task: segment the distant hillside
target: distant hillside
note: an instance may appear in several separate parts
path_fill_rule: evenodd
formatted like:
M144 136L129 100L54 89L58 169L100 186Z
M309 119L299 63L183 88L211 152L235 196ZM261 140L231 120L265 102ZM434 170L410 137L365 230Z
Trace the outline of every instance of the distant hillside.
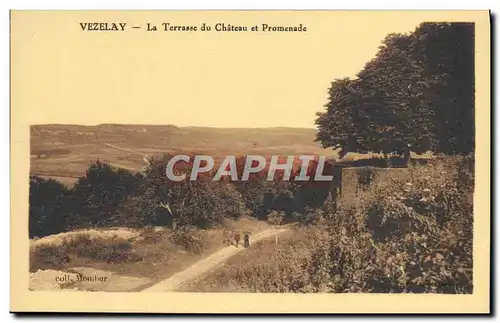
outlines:
M279 127L273 128L221 128L199 127L179 127L172 125L138 125L104 124L93 126L49 124L47 125L32 125L31 130L31 173L56 177L75 177L83 175L89 163L98 159L116 166L134 170L141 170L144 165L141 154L152 155L163 153L203 153L217 157L233 154L237 155L252 154L271 155L275 154L284 155L313 154L334 155L334 151L323 149L319 143L314 142L316 129ZM121 147L132 151L119 150L105 144Z

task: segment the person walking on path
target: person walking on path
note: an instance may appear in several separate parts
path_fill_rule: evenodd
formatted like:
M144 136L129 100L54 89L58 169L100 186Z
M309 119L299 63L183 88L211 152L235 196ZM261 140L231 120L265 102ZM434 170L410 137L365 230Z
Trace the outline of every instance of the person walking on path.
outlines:
M234 235L234 238L237 249L238 248L240 239L240 235L237 231Z

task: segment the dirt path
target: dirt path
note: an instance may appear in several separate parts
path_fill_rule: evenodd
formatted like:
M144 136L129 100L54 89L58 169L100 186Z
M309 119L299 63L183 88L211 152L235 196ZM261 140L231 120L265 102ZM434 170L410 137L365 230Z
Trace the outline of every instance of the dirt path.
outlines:
M235 255L246 250L241 244L238 248L231 246L226 247L216 252L210 256L195 263L190 267L146 289L142 290L142 292L170 292L178 290L183 284L190 282L195 279L220 265L226 260ZM252 236L251 241L252 244L264 239L274 237L275 233L274 229L268 229ZM278 235L290 230L290 226L283 226L277 230Z

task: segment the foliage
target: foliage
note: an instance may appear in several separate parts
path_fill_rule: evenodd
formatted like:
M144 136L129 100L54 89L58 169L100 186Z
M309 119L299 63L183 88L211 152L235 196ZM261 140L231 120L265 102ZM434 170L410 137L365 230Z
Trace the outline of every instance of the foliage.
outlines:
M436 109L435 118L435 126L437 140L436 145L436 151L451 155L456 154L466 154L474 151L474 142L475 130L474 123L475 79L474 62L475 58L474 49L475 36L474 35L474 23L465 23L456 22L452 23L423 23L413 33L415 41L413 56L424 68L425 78L431 82L426 94L429 103Z
M359 72L356 79L338 79L331 83L326 111L318 114L316 122L318 129L317 139L325 147L340 148L340 158L348 152L368 153L368 151L387 154L394 153L405 156L406 161L409 157L409 150L419 153L430 151L452 154L473 152L474 146L474 32L473 24L452 23L423 23L411 34L389 34L383 41L375 58L366 64L363 70Z
M294 292L309 292L314 291L314 284L317 280L313 267L314 265L310 261L318 244L325 240L324 232L320 232L315 228L298 230L294 239L282 239L278 244L262 242L251 245L245 255L234 257L222 268L204 279L203 284L210 286L207 292L220 291L230 286L230 291L253 292L273 292L277 293ZM212 290L210 285L215 285Z
M201 251L204 244L203 240L197 233L196 229L192 227L182 227L182 229L175 231L171 237L172 242L177 245L194 254L199 254Z
M449 293L472 293L472 195L473 187L459 180L463 170L460 166L460 160L448 158L436 161L433 165L411 167L411 181L407 182L394 178L388 181L374 183L357 204L339 208L331 218L330 227L329 257L336 260L323 264L327 266L328 278L334 292L426 292Z
M113 216L115 216L119 205L135 192L141 184L142 178L140 175L135 176L126 170L120 169L114 169L109 165L98 161L90 165L85 176L80 178L73 188L70 201L73 207L68 224L70 228L80 228L109 226L113 224Z
M318 160L316 159L310 162L308 166L309 166L306 172L306 176L309 176L309 180L305 181L293 181L295 211L307 214L307 208L317 208L321 207L329 196L332 189L332 183L329 181L319 181L315 180L316 172L317 172ZM338 179L337 175L334 171L334 165L330 162L325 162L322 175L330 175L334 177L334 180ZM294 173L294 178L300 174L300 170L296 170Z
M82 258L92 260L116 263L127 262L136 262L141 260L140 257L133 252L132 246L129 240L115 236L104 239L102 238L95 239L91 236L84 233L83 233L66 238L64 242L59 245L49 244L41 244L30 249L30 271L34 271L40 269L57 269L75 259Z
M268 222L272 225L275 226L281 225L285 217L285 213L282 211L273 211L267 215Z
M251 263L239 260L247 265L229 266L212 277L220 289L228 284L241 291L274 292L311 292L428 293L472 293L472 230L473 224L472 195L473 187L461 179L470 175L469 168L464 168L463 163L470 164L470 159L455 157L447 157L436 160L430 165L410 167L410 182L395 177L382 181L376 181L367 189L356 203L335 205L334 201L328 201L321 209L309 210L307 217L312 225L296 232L292 238L281 240L280 244L263 244L254 248L259 257L250 254Z
M315 121L318 126L317 141L320 141L324 147L331 147L334 149L342 149L338 156L341 158L349 151L364 152L369 152L361 132L362 130L359 125L362 118L357 100L357 94L355 81L345 78L335 80L328 91L329 97L329 101L326 107L326 112L318 113L318 119Z
M150 169L148 170L146 179L150 188L153 193L161 203L167 203L172 212L171 217L175 218L178 224L187 226L192 225L202 228L222 225L224 217L229 217L235 219L246 213L244 202L241 195L231 183L223 182L216 182L211 180L208 174L201 174L196 181L190 181L188 176L182 181L175 182L168 179L165 173L166 165L172 156L168 155L164 155L163 157L153 161ZM192 163L177 163L173 173L181 171L189 174L192 168Z
M31 176L29 186L29 238L40 237L63 231L65 229L67 220L66 216L68 208L65 202L69 193L65 186L54 180L50 179L46 180L36 176Z

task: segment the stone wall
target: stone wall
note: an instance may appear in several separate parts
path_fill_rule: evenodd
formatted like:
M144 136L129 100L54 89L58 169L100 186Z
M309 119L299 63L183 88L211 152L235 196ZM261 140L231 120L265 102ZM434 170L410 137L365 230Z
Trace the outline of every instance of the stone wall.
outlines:
M341 174L337 178L340 180L335 181L334 186L335 191L332 193L336 194L340 202L344 202L355 201L359 193L366 189L375 181L383 180L391 176L408 177L409 173L407 168L382 168L366 166L364 167L343 167L337 172Z

